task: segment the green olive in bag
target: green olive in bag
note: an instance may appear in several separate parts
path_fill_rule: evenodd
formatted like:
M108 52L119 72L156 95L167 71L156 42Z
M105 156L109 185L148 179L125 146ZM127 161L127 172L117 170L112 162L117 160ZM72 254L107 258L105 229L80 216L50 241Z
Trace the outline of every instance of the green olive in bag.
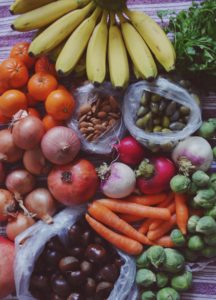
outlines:
M166 287L162 289L157 293L157 298L155 299L160 300L180 300L180 296L178 292L174 289L170 287Z
M165 271L172 273L177 273L183 270L185 266L185 260L182 254L176 250L175 249L167 248L163 251L165 251L165 261L164 261L162 266L162 270Z
M191 287L192 283L192 273L188 271L185 271L184 273L174 276L171 281L171 287L180 292L186 291Z

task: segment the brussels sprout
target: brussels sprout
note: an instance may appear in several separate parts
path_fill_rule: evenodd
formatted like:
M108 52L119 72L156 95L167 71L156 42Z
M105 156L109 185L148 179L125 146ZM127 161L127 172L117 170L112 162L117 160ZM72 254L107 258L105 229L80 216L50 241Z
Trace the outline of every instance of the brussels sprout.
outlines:
M167 248L163 251L165 251L165 256L166 254L165 260L162 267L163 271L166 271L172 273L177 273L181 271L185 266L185 260L182 254L176 250L175 249Z
M210 209L206 210L205 213L206 216L210 216L216 220L216 205Z
M198 190L198 189L197 185L193 182L192 181L187 192L189 195L196 195L196 194Z
M202 189L198 191L196 196L194 198L195 203L204 208L210 208L214 206L216 201L216 195L215 191L211 188L207 188L209 189Z
M162 288L166 286L168 283L169 279L167 275L168 274L162 273L164 272L160 272L156 274L156 281L158 288Z
M187 228L190 233L195 233L196 231L196 227L198 222L200 218L199 216L194 215L192 216L188 219Z
M204 171L200 170L199 170L194 173L193 173L192 177L192 181L197 185L195 186L202 187L207 187L209 183L209 177Z
M175 245L181 247L182 245L183 247L186 241L184 236L179 229L174 229L171 233L170 238L171 236L171 239Z
M216 129L216 118L212 118L208 119L208 122L212 123L214 125L215 131Z
M156 277L155 275L151 270L147 269L141 269L137 271L136 278L136 282L137 284L142 286L143 287L150 287L155 281L156 283Z
M153 246L149 248L147 252L147 257L151 263L155 268L157 268L164 262L165 258L165 251L163 247L159 246Z
M215 234L209 235L204 236L204 240L207 245L212 246L216 246L216 232Z
M183 175L177 175L173 177L170 182L170 186L172 191L179 193L184 193L188 191L190 186L191 181L190 180L189 178Z
M198 131L199 136L200 136L206 139L211 138L214 136L215 128L214 124L213 123L213 122L204 121Z
M192 281L192 273L188 271L185 271L183 274L177 275L172 278L171 283L172 288L173 288L179 292L186 291L191 287Z
M211 189L212 187L215 192L216 190L216 173L214 173L210 175L210 183ZM215 153L216 151L216 146L215 148Z
M168 287L161 289L157 294L157 300L180 300L180 296L178 292L174 289L169 287Z
M201 252L202 255L207 258L212 258L216 256L216 248L213 246L207 246L209 247L205 247Z
M150 267L150 263L147 257L147 251L144 251L143 253L136 258L136 264L138 268L146 268Z
M144 292L143 292L141 296L141 300L156 300L156 295L151 291L146 291Z
M188 247L189 249L194 251L198 251L202 250L205 246L203 239L198 235L193 235L195 236L191 236L188 241Z
M185 257L187 261L192 262L198 261L196 260L198 259L200 255L199 252L196 252L189 249L185 249L184 252Z
M203 216L205 217L200 218L197 224L196 228L196 232L198 232L202 233L206 235L209 235L216 232L216 223L214 219L212 217L208 216Z
M199 209L202 207L200 205L196 203L194 199L196 197L189 199L188 203L191 208L195 209Z

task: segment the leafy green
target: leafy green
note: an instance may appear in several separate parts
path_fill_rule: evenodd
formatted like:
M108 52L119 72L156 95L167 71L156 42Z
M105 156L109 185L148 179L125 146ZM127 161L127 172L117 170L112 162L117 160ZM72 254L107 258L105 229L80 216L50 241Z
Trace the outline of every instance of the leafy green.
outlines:
M184 10L175 15L172 11L158 12L158 16L163 20L164 16L170 15L169 24L165 28L165 32L173 34L174 38L174 45L177 57L176 65L179 70L183 72L188 71L194 74L198 74L216 76L216 0L207 0L201 3L192 3L191 7L187 10Z

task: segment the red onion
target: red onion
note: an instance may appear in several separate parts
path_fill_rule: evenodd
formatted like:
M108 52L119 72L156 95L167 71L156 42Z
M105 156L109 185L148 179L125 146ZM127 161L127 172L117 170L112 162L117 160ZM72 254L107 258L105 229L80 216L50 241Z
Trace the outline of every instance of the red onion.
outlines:
M143 160L146 153L146 152L142 145L138 143L136 139L131 136L128 136L123 139L116 145L114 145L114 147L117 151L119 155L119 160L124 163L132 166L136 166L137 165Z
M47 161L43 154L41 149L38 147L33 149L25 151L23 158L23 163L26 169L31 173L35 175L47 175L51 168L51 164Z
M36 147L40 142L45 132L42 121L38 118L34 116L26 116L28 117L21 118L19 121L15 122L13 128L12 133L14 141L15 144L20 148L26 150L32 149Z
M75 158L78 153L80 149L80 141L77 136L75 132L71 129L66 127L60 126L56 126L48 131L44 136L42 140L41 145L42 151L45 157L50 161L55 164L60 165L66 164L70 162Z
M41 219L48 224L51 224L53 221L51 216L53 216L57 209L55 200L54 199L48 189L44 188L37 188L29 194L26 197L24 202L25 206L29 212L35 214L35 217Z
M7 190L3 189L0 189L0 222L6 221L8 218L8 216L16 211L16 203L12 193Z
M136 179L134 171L128 166L125 164L117 162L116 162L114 163L113 163L109 166L105 164L104 164L98 169L98 173L101 179L101 189L103 193L107 196L111 198L123 198L129 195L134 191L136 182Z
M18 169L20 170L15 170L10 173L9 174L6 178L6 182L5 183L8 190L12 192L16 195L16 194L20 195L24 195L32 191L35 185L35 179L32 174L31 174L27 171L23 169Z
M6 227L6 232L7 236L10 240L14 241L16 237L17 236L35 223L34 219L30 216L27 216L22 213L19 213L16 217L11 219L8 223Z
M2 129L4 130L0 130L0 160L2 161L6 161L10 163L12 163L16 162L21 159L21 158L23 154L23 150L19 149L15 144L10 130L8 129Z
M193 136L187 138L179 143L174 149L172 153L172 158L178 167L180 172L184 173L186 175L196 170L199 170L206 171L210 168L211 164L213 161L213 153L210 144L204 138L197 136Z

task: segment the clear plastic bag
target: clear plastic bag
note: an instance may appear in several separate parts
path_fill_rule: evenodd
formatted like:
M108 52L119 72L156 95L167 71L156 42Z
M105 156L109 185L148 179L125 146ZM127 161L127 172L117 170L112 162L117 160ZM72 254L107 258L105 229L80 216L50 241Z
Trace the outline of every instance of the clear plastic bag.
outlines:
M53 236L58 235L64 243L66 240L67 230L82 216L86 208L84 205L73 208L67 208L54 217L54 222L52 225L48 225L41 221L38 222L18 236L15 241L16 251L16 255L14 269L16 289L18 299L23 300L36 300L29 291L29 281L34 268L35 262L43 250L45 245ZM121 269L120 275L108 299L109 300L126 300L129 293L133 285L136 272L135 260L131 257L118 250L119 255L123 258L125 262Z
M171 145L170 150L177 143L181 140L189 136L195 132L201 125L202 121L201 115L201 111L198 105L194 99L186 90L179 86L163 78L159 78L153 82L141 81L131 85L126 92L124 99L123 110L124 123L128 130L134 138L136 138L140 143L154 151L160 150L164 148L165 150L167 145ZM136 120L136 115L140 104L140 100L142 96L145 91L151 92L162 96L169 100L173 100L180 104L185 106L189 108L191 112L188 123L181 131L177 131L169 133L148 133L136 126L135 122Z
M102 154L109 155L112 151L112 145L116 143L120 139L123 137L126 132L126 128L122 118L116 124L113 128L106 133L102 134L96 141L92 142L88 142L83 136L80 131L78 127L78 121L77 119L80 106L86 103L93 103L96 99L97 96L111 96L115 97L118 101L120 106L121 106L123 95L119 90L114 89L110 83L105 82L105 83L99 86L100 87L95 87L93 84L89 83L80 87L75 90L74 95L76 102L76 107L75 112L72 118L67 125L75 131L79 137L81 141L81 149L84 151L96 154Z

